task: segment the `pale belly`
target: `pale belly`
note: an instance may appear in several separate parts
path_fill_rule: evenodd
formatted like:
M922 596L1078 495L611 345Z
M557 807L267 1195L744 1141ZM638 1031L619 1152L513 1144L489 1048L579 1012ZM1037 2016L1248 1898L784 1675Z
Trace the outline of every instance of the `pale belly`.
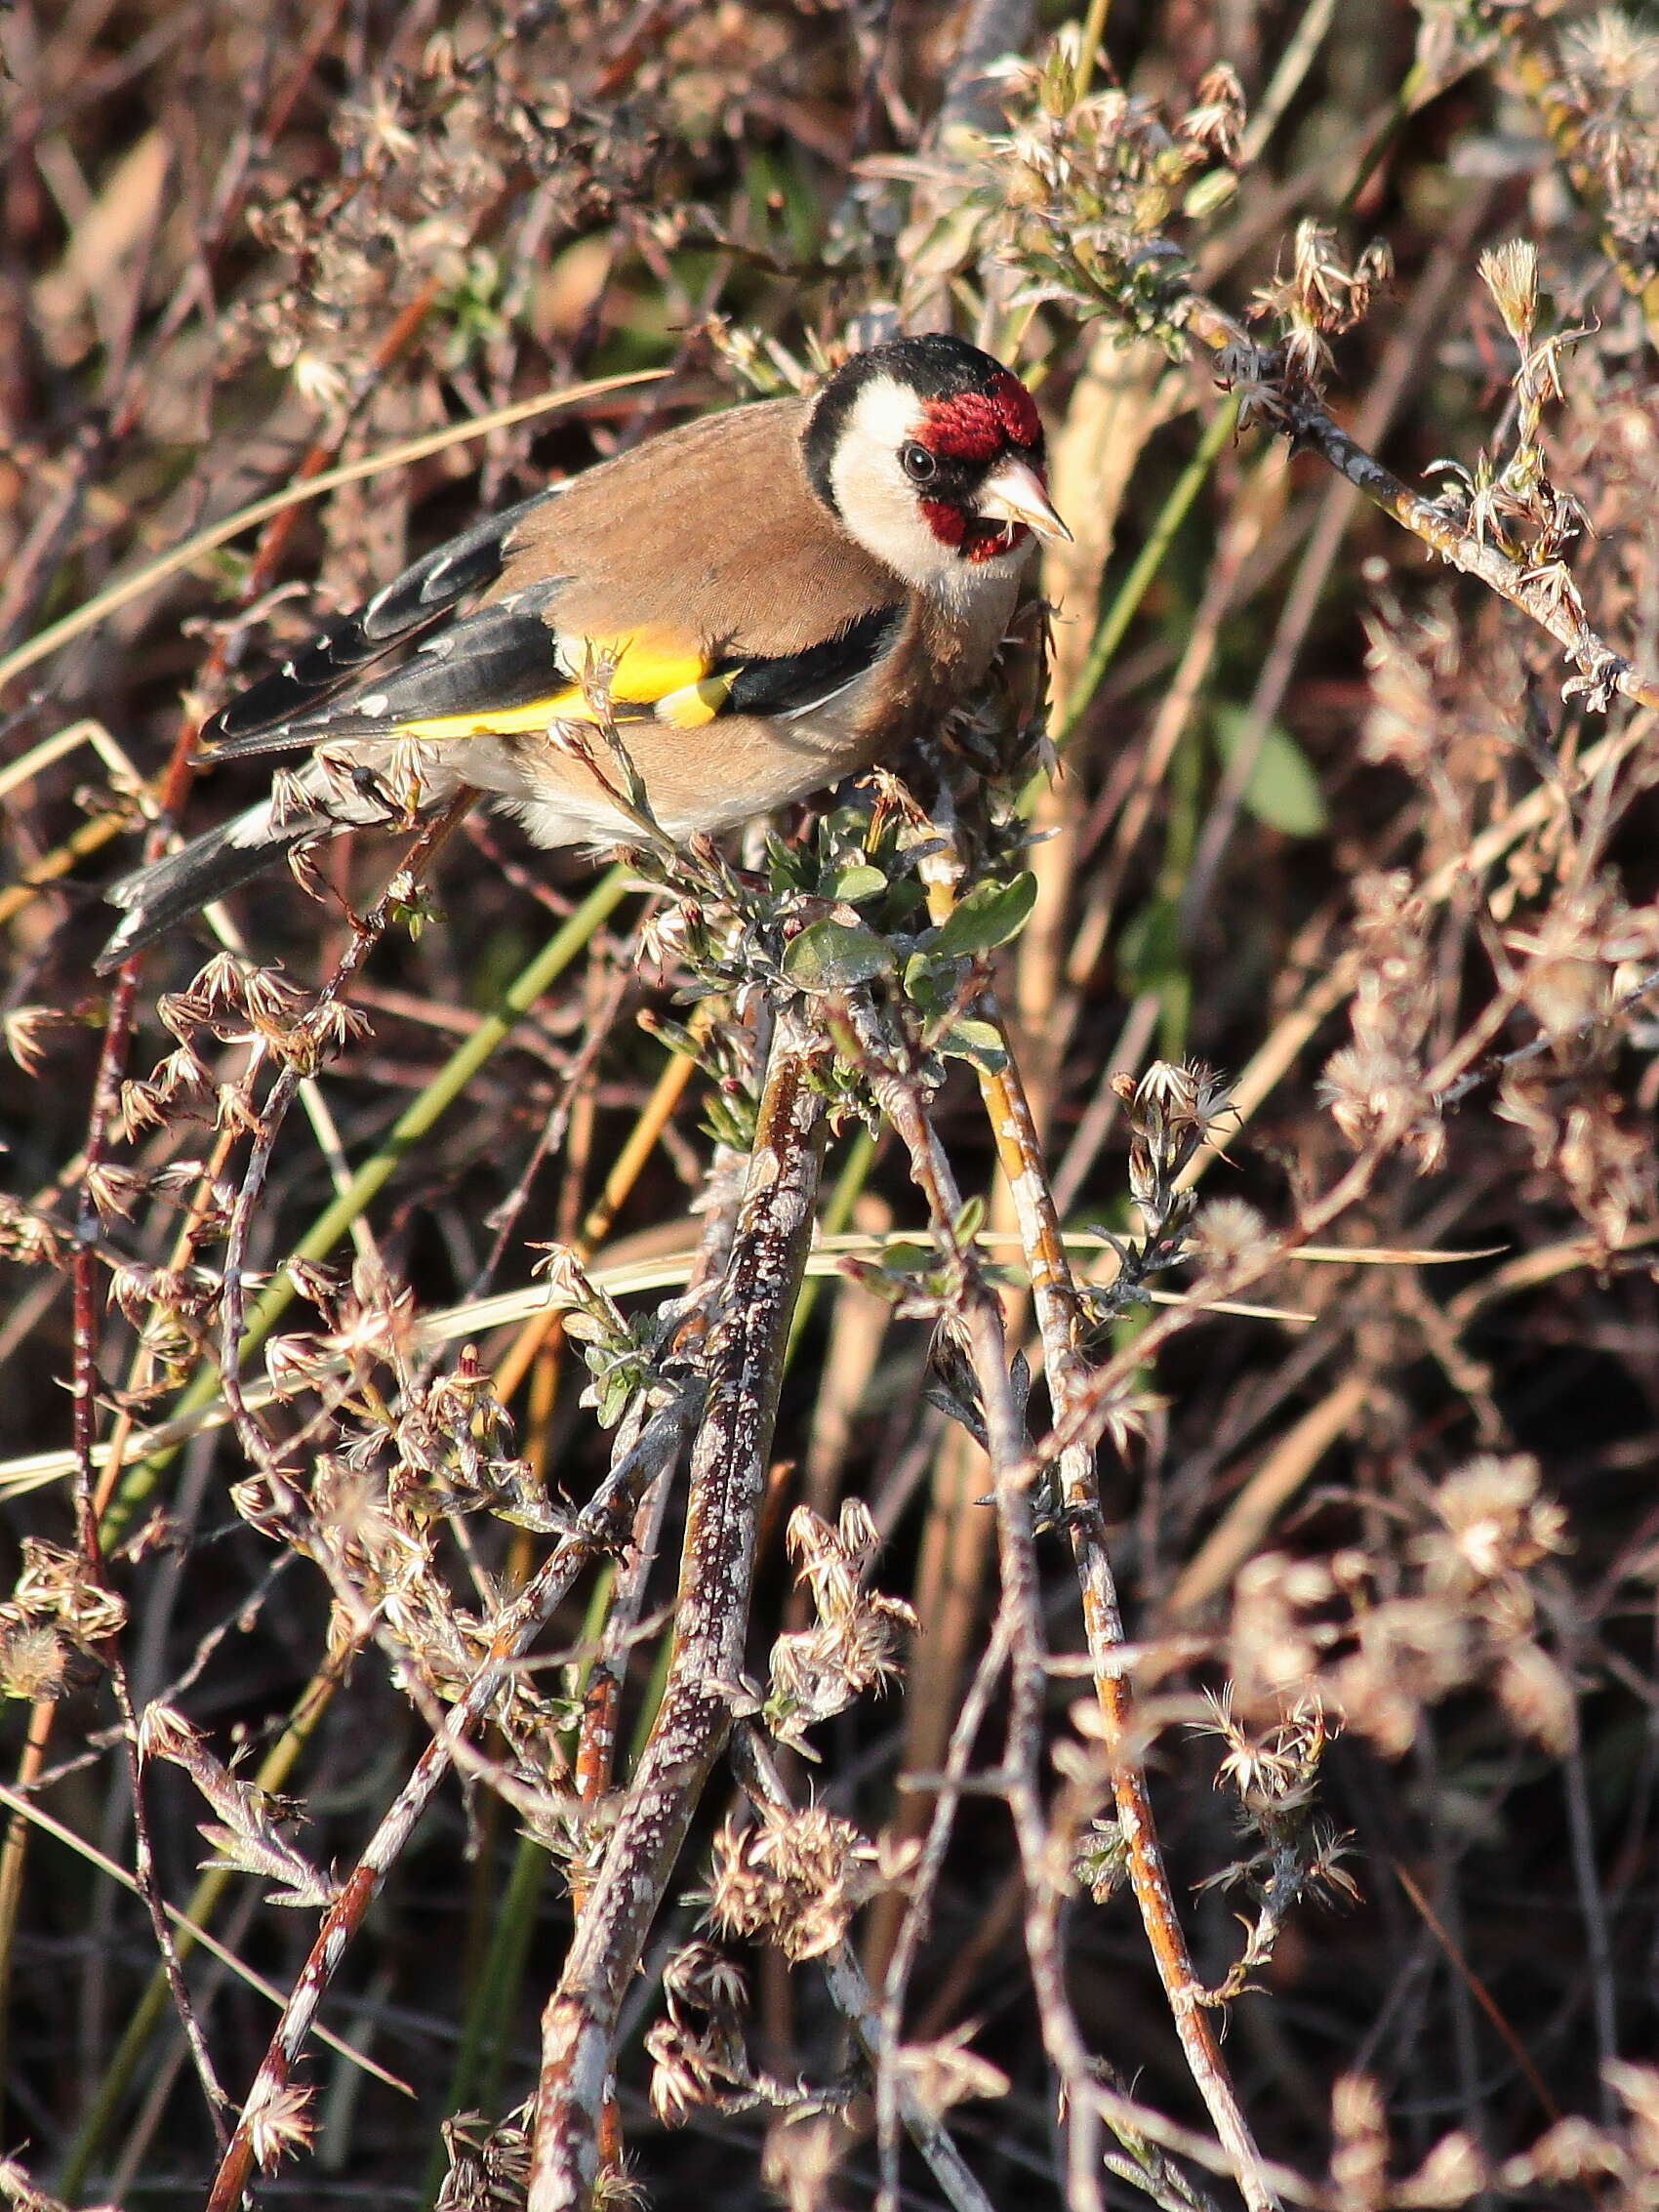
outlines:
M619 733L642 781L657 824L671 838L723 831L823 789L872 762L882 752L881 734L862 730L853 697L818 715L788 722L731 716L688 731L644 721L624 725ZM594 735L585 759L582 746L541 736L466 739L444 747L444 767L456 782L469 782L506 804L537 843L546 846L626 841L639 834L633 820L610 797L620 784L619 772L602 738Z

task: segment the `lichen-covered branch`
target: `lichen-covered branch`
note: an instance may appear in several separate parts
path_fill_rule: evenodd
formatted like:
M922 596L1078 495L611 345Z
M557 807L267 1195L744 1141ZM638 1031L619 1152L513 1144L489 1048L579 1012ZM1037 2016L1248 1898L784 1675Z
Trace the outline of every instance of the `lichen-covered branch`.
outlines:
M771 1445L785 1344L808 1251L821 1162L823 1102L809 1076L823 1045L803 1016L791 1009L779 1015L718 1322L710 1337L706 1412L695 1449L672 1659L652 1735L623 1797L609 1843L544 2018L529 2196L530 2212L584 2212L599 2170L599 2115L607 2087L618 2015L705 1784L729 1735L745 1655L758 1510Z

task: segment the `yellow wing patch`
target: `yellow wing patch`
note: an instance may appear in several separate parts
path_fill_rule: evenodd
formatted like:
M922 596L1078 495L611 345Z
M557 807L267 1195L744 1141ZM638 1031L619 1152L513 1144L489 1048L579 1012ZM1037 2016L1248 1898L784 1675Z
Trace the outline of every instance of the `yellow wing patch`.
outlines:
M649 632L620 637L559 639L555 652L563 674L577 679L568 687L525 704L499 708L480 707L466 713L414 719L400 725L400 734L433 741L540 732L555 721L589 721L594 718L579 678L590 667L597 676L607 661L612 662L609 695L620 718L628 718L628 710L648 709L670 726L689 729L708 723L724 709L737 672L710 676L708 656L700 648Z
M709 674L709 658L701 647L660 633L642 632L625 636L561 640L558 656L562 667L579 683L588 654L595 666L615 660L609 694L619 704L654 706L681 690L699 685Z
M655 713L658 719L679 729L693 729L713 719L726 708L739 669L708 677L666 694L656 702Z
M592 719L581 690L571 689L515 708L479 708L464 714L412 719L399 724L394 734L436 742L485 736L544 731L553 721Z

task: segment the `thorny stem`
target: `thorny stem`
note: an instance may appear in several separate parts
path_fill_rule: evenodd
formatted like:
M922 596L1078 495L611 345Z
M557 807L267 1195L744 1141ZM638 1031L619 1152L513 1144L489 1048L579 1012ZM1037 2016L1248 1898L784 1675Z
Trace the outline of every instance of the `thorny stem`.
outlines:
M886 1969L872 2060L876 2068L877 2140L882 2172L877 2212L892 2212L899 2202L898 2125L905 2089L899 2064L905 1997L942 1872L969 1762L993 1691L1007 1660L1009 1624L1000 1612L953 1725L946 1762L921 1854L910 1876L907 1908Z
M222 1378L246 1444L250 1422L237 1386L244 1324L245 1260L250 1230L279 1130L305 1072L299 1058L289 1058L272 1085L259 1116L259 1128L233 1211L226 1245L222 1320ZM353 926L352 939L311 1011L311 1021L339 1004L381 937L392 912L393 888L389 885L369 916ZM469 808L476 795L465 786L444 808L425 823L403 870L391 881L396 886L405 873L418 881L447 837Z
M1218 369L1231 381L1243 375L1237 364L1258 361L1263 382L1247 387L1248 397L1292 445L1311 447L1366 498L1451 565L1475 577L1517 608L1557 640L1580 673L1565 688L1567 695L1582 694L1594 709L1603 712L1614 691L1647 707L1659 707L1659 684L1637 671L1595 634L1570 596L1552 588L1550 571L1538 573L1479 535L1462 519L1413 492L1338 425L1314 397L1275 380L1275 356L1256 346L1234 320L1200 294L1188 295L1185 326L1217 359Z
M1077 2212L1103 2212L1099 2110L1089 2092L1095 2070L1068 2001L1057 1905L1067 1875L1055 1863L1038 1784L1044 1683L1041 1604L1034 1558L1029 1488L1014 1475L1021 1458L1023 1424L1010 1385L1000 1312L990 1292L980 1286L964 1316L972 1364L980 1386L997 1514L1002 1618L1009 1621L1010 1692L1003 1782L1027 1881L1026 1948L1044 2039L1065 2090L1068 2199Z
M707 1410L694 1454L674 1645L662 1702L544 2019L529 2192L529 2212L584 2212L598 2173L600 2121L620 2010L698 1802L732 1726L732 1699L743 1665L759 1509L773 1433L785 1343L808 1250L822 1156L822 1099L810 1085L810 1067L824 1045L802 1015L790 1009L778 1019L720 1315L710 1338Z
M115 984L95 1082L77 1220L72 1275L73 1333L72 1438L76 1458L75 1507L77 1543L86 1573L96 1581L102 1583L101 1546L96 1510L94 1466L97 1330L96 1271L100 1225L92 1196L95 1169L101 1164L118 1104L121 1070L136 999L136 976L125 970Z
M1582 693L1593 708L1603 712L1613 691L1650 708L1659 707L1659 684L1640 675L1596 635L1579 613L1515 558L1411 490L1359 445L1312 400L1297 398L1286 403L1282 425L1293 443L1311 445L1354 486L1447 562L1481 581L1549 633L1581 671L1566 690Z
M584 1695L581 1732L574 1769L580 1805L588 1806L608 1788L622 1670L620 1663L607 1666L627 1635L627 1606L641 1596L658 1549L662 1520L682 1445L660 1455L654 1474L639 1484L631 1508L631 1529L612 1591L602 1589L605 1625L600 1650ZM684 1292L671 1303L677 1318L670 1339L675 1366L694 1365L699 1369L698 1395L687 1411L687 1433L701 1404L702 1372L709 1322L705 1287L724 1276L741 1190L733 1171L742 1159L721 1147L710 1168L703 1233ZM480 2066L469 2024L464 2034L448 2104L453 2113L474 2105L491 2110L506 2041L498 2039L486 2066ZM494 1944L474 1982L474 2010L500 2022L505 2016L504 1982L491 1972L501 1958ZM613 1456L631 1456L639 1423L631 1411L619 1430ZM571 1893L578 1905L592 1884L578 1860L570 1865ZM430 2201L441 2186L447 2162L441 2144L426 2185L425 2200ZM602 2143L611 2130L611 2106L601 2123ZM603 1697L595 1695L595 1677L606 1675Z
M583 1686L574 1774L580 1820L592 1823L613 1782L627 1639L635 1627L656 1554L668 1489L666 1472L642 1500L635 1514L633 1539L617 1583L615 1601L606 1612L603 1648L593 1660ZM606 2168L620 2165L623 2147L621 2119L614 2082L607 2082L598 2124L598 2154ZM570 1886L572 1912L580 1917L592 1892L587 1869L573 1870Z
M203 2094L218 2146L223 2152L228 2141L223 2114L230 2102L219 2082L184 1979L181 1959L157 1882L148 1820L142 1792L142 1763L140 1755L138 1724L125 1668L118 1654L111 1654L110 1679L120 1714L134 1823L134 1871L138 1892L146 1909L168 1987Z
M912 1177L927 1200L934 1232L957 1278L953 1316L965 1338L985 1411L988 1452L995 1484L1001 1595L994 1636L1009 1649L1010 1706L1004 1779L1028 1880L1027 1949L1045 2050L1060 2078L1068 2145L1069 2201L1081 2212L1101 2212L1097 2102L1093 2094L1094 2069L1071 2012L1056 1921L1039 1910L1037 1896L1060 1878L1051 1864L1035 1772L1040 1752L1045 1650L1033 1549L1023 1424L1010 1382L1000 1309L953 1226L961 1208L951 1173L934 1133L917 1087L867 1002L850 1005L851 1022L867 1056L866 1073L910 1156Z
M1045 2047L1062 2084L1068 2126L1069 2202L1089 2212L1101 2207L1099 2123L1103 2118L1143 2165L1146 2134L1129 2103L1106 2085L1083 2041L1067 1996L1059 1920L1066 1876L1055 1865L1038 1782L1044 1649L1029 1502L1032 1466L1010 1381L1000 1312L951 1227L959 1208L954 1185L914 1086L898 1074L868 1010L853 1007L854 1022L870 1055L870 1077L910 1156L913 1176L929 1203L935 1233L960 1269L959 1316L984 1406L997 1514L1002 1595L994 1636L1009 1643L1011 1707L1003 1777L1027 1880L1026 1943ZM1195 2024L1209 2049L1215 2046L1163 1874L1155 1831L1148 1805L1136 1895L1155 1877L1154 1915L1147 1927L1188 2059L1215 2124L1224 2158L1253 2212L1270 2212L1278 2205L1280 2175L1271 2174L1252 2142L1219 2055L1213 2071L1191 2030ZM1179 1949L1181 2003L1171 1986L1170 1931ZM1110 1569L1102 1542L1098 1559L1111 1597ZM1109 1658L1104 1672L1097 1655L1097 1677L1115 1682ZM1113 1598L1113 1626L1122 1640Z
M1221 2142L1234 2160L1241 2192L1254 2212L1277 2205L1218 2042L1172 1897L1144 1767L1131 1751L1134 1698L1115 1656L1124 1638L1091 1444L1079 1441L1063 1450L1058 1465L1065 1519L1080 1588L1085 1631L1112 1767L1113 1796L1133 1892L1187 2064ZM1061 1418L1077 1400L1090 1371L1076 1350L1077 1294L1043 1168L1039 1140L1011 1051L1005 1069L982 1080L1000 1160L1015 1199L1054 1410Z
M57 2187L66 2202L74 2201L130 2081L149 2044L169 1990L165 1969L158 1968L128 2021L127 2027L60 2168ZM357 1638L344 1642L318 1673L313 1675L292 1709L287 1727L254 1774L255 1786L269 1793L279 1791L360 1647ZM206 1870L186 1902L177 1946L181 1962L197 1942L194 1930L208 1924L231 1877L224 1867Z
M1146 1365L1166 1340L1211 1309L1239 1295L1366 1195L1382 1164L1395 1155L1409 1126L1409 1107L1385 1120L1341 1176L1317 1199L1303 1204L1293 1224L1251 1255L1218 1271L1204 1282L1201 1293L1153 1319L1131 1346L1101 1368L1083 1371L1067 1410L1057 1413L1053 1429L1028 1452L1022 1479L1034 1480L1040 1471L1079 1444L1093 1449L1112 1418L1114 1403L1131 1372ZM1449 1086L1480 1049L1480 1041L1464 1038L1424 1077L1424 1094L1436 1095Z

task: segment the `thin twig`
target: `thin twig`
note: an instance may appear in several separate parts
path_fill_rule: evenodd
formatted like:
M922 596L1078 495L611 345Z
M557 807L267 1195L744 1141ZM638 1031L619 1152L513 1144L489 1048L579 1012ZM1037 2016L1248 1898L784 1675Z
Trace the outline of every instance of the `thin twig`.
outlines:
M1084 1625L1113 1771L1113 1784L1134 1895L1187 2063L1252 2212L1270 2212L1278 2200L1265 2179L1260 2156L1209 2018L1172 1896L1144 1768L1133 1752L1133 1694L1115 1656L1125 1640L1094 1461L1098 1433L1076 1433L1059 1454L1060 1492L1081 1593ZM1041 1145L1010 1045L1002 1069L979 1069L982 1094L1020 1227L1057 1431L1088 1392L1089 1370L1078 1349L1080 1303L1048 1180ZM929 891L931 910L943 920L952 898L947 862L932 866ZM1002 1027L995 1000L988 991L979 1003L982 1016Z
M622 1542L640 1495L678 1455L694 1421L701 1393L690 1387L650 1420L636 1446L620 1460L528 1586L502 1611L493 1627L488 1655L447 1718L445 1733L430 1742L331 1905L282 2015L207 2200L207 2212L230 2212L240 2202L253 2160L253 2133L263 2113L289 2083L324 1993L353 1935L450 1766L462 1741L482 1722L518 1661L589 1561Z
M852 1945L844 1940L827 1953L822 1962L830 1997L852 2028L881 2083L890 2083L895 2120L900 2118L955 2212L991 2212L991 2203L938 2117L921 2102L898 2066L897 2030L890 2022L887 2002L878 2010ZM750 1720L739 1723L733 1741L733 1763L747 1791L757 1806L787 1811L794 1807L763 1737Z

